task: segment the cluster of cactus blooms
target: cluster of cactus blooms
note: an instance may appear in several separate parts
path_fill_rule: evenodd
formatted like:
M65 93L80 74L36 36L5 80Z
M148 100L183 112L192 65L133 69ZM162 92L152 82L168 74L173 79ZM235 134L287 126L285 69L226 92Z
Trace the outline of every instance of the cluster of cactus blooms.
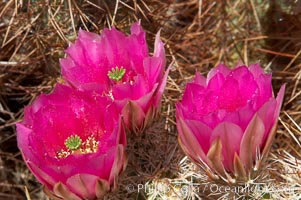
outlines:
M47 194L55 199L95 199L103 197L106 192L114 190L117 185L118 177L126 165L125 149L126 145L126 132L141 134L158 113L169 70L164 71L166 64L164 46L160 38L160 31L156 36L153 56L149 56L145 33L138 22L131 25L131 34L127 36L114 28L110 29L104 29L101 35L80 30L78 38L66 51L67 57L61 60L62 74L65 83L56 85L53 92L47 95L42 94L29 106L25 108L23 121L17 124L17 136L18 146L28 167L43 185ZM264 73L259 65L239 66L232 70L222 64L211 70L206 78L197 73L193 82L187 84L182 100L176 106L176 113L179 144L183 150L196 164L204 169L212 180L221 180L232 184L238 181L248 181L258 169L267 154L276 131L277 120L282 102L285 86L282 86L276 98L274 98L271 82L271 75Z
M61 68L64 84L57 84L53 92L47 95L42 94L29 106L25 108L23 121L17 124L17 136L18 146L28 167L36 177L45 187L45 192L54 199L97 199L103 197L105 193L115 189L117 185L118 175L124 170L126 163L125 149L126 145L126 137L125 132L132 132L140 135L157 114L168 75L169 69L164 72L166 62L164 46L160 38L160 31L156 35L153 55L149 56L145 33L138 22L131 25L131 34L127 36L114 28L110 29L105 29L101 35L80 30L78 38L66 51L67 57L61 60Z

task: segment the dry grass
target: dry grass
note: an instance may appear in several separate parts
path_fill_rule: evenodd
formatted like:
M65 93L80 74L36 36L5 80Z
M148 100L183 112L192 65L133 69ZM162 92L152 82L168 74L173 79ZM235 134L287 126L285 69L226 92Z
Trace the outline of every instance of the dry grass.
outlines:
M140 138L130 138L128 147L129 163L120 180L119 190L109 195L104 199L223 199L245 199L241 192L212 192L214 186L208 184L207 177L192 163L183 154L179 148L176 139L177 132L175 126L175 103L180 98L186 82L192 78L196 70L205 74L213 67L221 62L234 67L239 61L247 64L257 62L273 73L273 83L276 92L285 81L287 85L285 99L276 138L269 157L267 166L255 184L250 183L249 188L257 187L251 195L256 199L301 199L301 157L300 153L301 133L301 56L301 16L301 2L288 3L284 0L279 1L271 0L208 1L196 0L161 1L155 0L102 1L76 0L60 1L56 0L24 1L5 0L0 2L0 199L48 199L41 190L41 186L27 169L16 146L15 129L14 124L22 118L23 107L31 102L38 95L43 92L50 92L59 77L60 69L58 59L64 56L64 50L70 42L74 41L79 28L99 33L105 27L114 26L128 33L130 24L140 19L142 26L146 29L149 43L153 43L155 33L161 28L162 37L165 43L169 62L174 59L175 63L168 78L168 83L164 96L161 118Z

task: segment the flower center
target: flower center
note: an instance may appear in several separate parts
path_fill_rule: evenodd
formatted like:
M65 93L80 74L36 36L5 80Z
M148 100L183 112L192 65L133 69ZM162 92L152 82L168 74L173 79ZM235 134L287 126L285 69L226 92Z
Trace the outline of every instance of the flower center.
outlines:
M113 80L118 81L120 81L122 79L126 72L126 68L125 70L121 65L120 69L117 65L114 69L113 67L112 70L108 72L108 77Z
M65 146L68 148L66 149L72 150L76 150L80 147L82 142L81 138L77 135L73 135L69 137L65 140Z
M65 143L66 149L62 149L57 152L57 154L56 158L58 158L59 159L68 157L69 155L76 154L84 154L93 153L97 152L99 144L99 143L95 138L94 136L91 136L87 138L83 143L82 140L78 135L71 135L73 136L69 136L65 141Z

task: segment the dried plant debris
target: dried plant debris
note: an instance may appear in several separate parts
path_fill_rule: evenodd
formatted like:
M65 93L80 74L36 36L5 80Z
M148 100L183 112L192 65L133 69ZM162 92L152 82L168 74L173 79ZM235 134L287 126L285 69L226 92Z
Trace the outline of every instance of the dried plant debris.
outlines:
M14 124L22 118L23 108L31 102L41 93L49 93L60 78L59 58L64 57L64 49L75 40L79 29L100 33L104 27L114 27L125 32L129 30L131 24L139 20L147 33L147 39L150 44L154 42L156 32L161 29L161 37L165 44L168 62L174 61L162 102L162 110L160 119L147 129L139 139L129 138L127 151L129 160L128 167L119 180L119 189L106 196L105 199L247 199L293 199L301 199L301 157L300 153L301 133L301 53L300 49L301 43L300 33L301 29L301 1L269 0L236 1L228 0L222 2L212 0L208 1L186 0L169 1L145 0L138 1L130 0L105 1L75 0L61 1L55 0L25 1L3 0L0 4L0 199L29 199L33 200L48 199L42 191L42 186L37 182L24 163L16 144ZM240 187L215 184L210 181L205 173L186 157L178 146L175 122L175 102L179 100L187 82L192 78L196 70L204 74L221 62L233 67L239 62L247 64L258 62L268 71L273 73L273 84L276 92L282 84L287 82L287 87L276 138L272 146L265 170L254 181Z

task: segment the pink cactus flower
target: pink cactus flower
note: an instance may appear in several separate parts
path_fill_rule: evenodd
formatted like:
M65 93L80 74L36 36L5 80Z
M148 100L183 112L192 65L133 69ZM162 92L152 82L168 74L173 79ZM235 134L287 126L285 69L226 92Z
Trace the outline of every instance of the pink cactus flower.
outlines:
M164 46L160 38L160 31L156 36L153 56L149 55L146 39L146 35L139 23L134 23L131 27L131 34L127 36L114 28L110 29L104 29L101 35L80 30L77 40L66 51L67 57L61 60L62 74L66 81L79 88L84 88L88 85L97 85L101 94L110 98L116 104L123 116L124 123L128 129L137 133L141 133L154 117L158 111L163 91L164 90L169 69L164 73L165 63L166 65Z
M57 84L54 90L51 94L47 95L42 94L34 101L32 105L25 108L23 121L17 124L17 138L18 146L28 167L36 177L44 186L46 193L55 199L71 199L75 200L88 199L90 200L100 198L107 192L115 188L118 176L125 166L125 154L124 150L126 145L125 132L121 124L121 120L116 109L108 103L106 99L90 91L80 91L64 85Z
M182 100L176 106L177 128L179 133L178 137L179 143L186 154L197 164L207 171L211 178L216 180L219 179L232 183L239 180L248 180L258 169L263 160L266 156L270 147L275 134L279 114L284 95L285 85L282 86L276 98L274 97L271 83L272 75L266 74L257 63L248 67L244 66L238 66L232 70L223 65L220 65L210 71L206 78L197 72L193 82L187 84Z

